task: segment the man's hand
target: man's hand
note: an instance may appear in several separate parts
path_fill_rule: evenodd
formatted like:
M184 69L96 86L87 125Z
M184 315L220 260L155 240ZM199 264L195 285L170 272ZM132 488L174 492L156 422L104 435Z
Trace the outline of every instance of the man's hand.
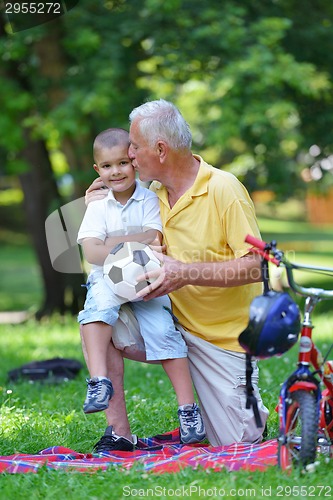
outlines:
M107 196L109 190L106 187L104 183L100 177L97 177L92 183L86 191L85 194L85 203L87 206L90 202L98 200L103 199Z
M149 281L152 279L156 279L152 283L137 293L137 298L141 298L145 301L168 294L186 285L184 274L184 268L185 264L172 258L162 254L160 252L156 252L155 254L163 264L160 268L140 276L136 279L139 281Z
M166 246L165 244L161 245L156 243L155 245L155 241L153 242L148 244L149 248L155 252L166 254Z

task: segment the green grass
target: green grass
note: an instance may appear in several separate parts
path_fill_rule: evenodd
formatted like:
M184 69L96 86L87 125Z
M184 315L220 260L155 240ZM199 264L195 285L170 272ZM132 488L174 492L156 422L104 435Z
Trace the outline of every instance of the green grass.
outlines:
M2 442L2 454L18 448L23 437L24 452L33 453L39 449L60 443L65 446L89 452L105 423L105 418L103 414L87 416L82 413L82 399L85 394L85 382L88 372L84 368L79 378L64 384L44 384L23 382L15 383L8 383L6 374L11 369L33 360L41 360L56 356L76 358L83 363L78 327L75 319L69 317L65 318L56 318L40 323L30 320L24 325L0 325L0 338L1 352L6 354L2 357L0 376L3 421L2 430L9 433ZM135 420L138 416L141 425L132 431L146 436L153 431L152 424L145 416L151 412L156 434L177 425L172 407L176 409L176 400L168 380L159 366L134 363L127 363L132 366L129 374L130 382L128 391L129 407L129 415L135 412ZM167 390L166 402L151 400L149 396L156 388L160 394ZM31 431L37 428L43 431L37 434ZM11 430L15 421L16 433ZM53 440L53 433L58 437Z
M94 443L98 440L105 427L104 414L84 415L81 408L85 392L85 378L88 372L84 369L75 380L61 384L31 384L27 382L11 383L7 381L7 371L29 361L56 356L73 357L83 361L76 321L68 317L63 319L57 318L38 324L31 320L23 325L0 325L0 348L2 355L0 374L1 405L0 409L1 427L0 439L1 455L10 455L16 452L27 453L36 453L40 450L54 445L60 445L85 453L90 452ZM158 475L144 472L139 465L130 471L122 471L116 468L90 475L41 469L37 474L11 475L2 475L0 498L17 499L33 498L58 499L67 498L102 499L126 497L129 488L133 489L133 496L139 496L139 489L143 492L149 490L160 492L164 488L170 493L180 487L211 491L215 487L229 492L233 488L239 491L238 499L245 495L242 490L251 488L257 498L265 498L261 488L271 486L274 492L280 485L287 488L296 484L305 486L330 484L331 464L327 464L320 458L321 465L313 474L303 474L299 471L293 471L289 477L273 466L264 472L213 472L188 469L178 473ZM132 431L141 436L146 436L172 429L177 426L176 401L171 385L160 366L126 362L126 396ZM281 382L290 372L295 360L296 352L295 347L283 357L260 361L262 396L270 411L268 426L268 439L277 437L278 421L275 409ZM322 348L326 349L329 343L330 328L333 318L332 314L318 320L319 341ZM168 494L160 498L173 497Z
M41 278L35 255L31 247L26 245L12 244L2 244L0 247L0 274L1 278L0 297L0 311L18 311L25 310L35 312L42 300L42 287Z
M331 261L331 265L333 265L332 261L333 237L333 230L332 226L328 226L320 227L311 225L305 222L285 221L276 220L261 218L259 221L261 230L263 237L266 241L277 240L278 244L281 245L283 250L307 255L311 258L324 258Z
M98 440L106 424L104 414L86 415L81 410L85 391L86 368L73 381L57 385L47 384L9 383L6 377L8 371L30 361L58 356L76 358L83 362L77 324L74 317L55 317L40 323L30 320L24 324L12 325L0 325L0 350L1 354L0 375L0 455L10 455L16 452L33 453L54 445L61 445L82 452L90 452L94 443ZM303 498L318 497L310 487L328 486L332 484L332 464L319 457L320 466L311 475L294 470L289 476L272 466L264 472L241 471L229 473L186 469L179 473L158 475L144 472L139 464L129 472L115 468L93 474L72 473L42 469L36 474L1 475L0 499L106 499L135 497L158 498L200 497L219 498L218 491L235 498L250 496L257 498L299 496L292 486L303 486ZM126 362L126 399L133 432L141 436L146 436L172 429L178 425L176 414L176 400L169 381L160 366ZM36 310L42 298L41 282L34 255L23 238L0 247L0 266L2 281L0 289L0 311ZM295 260L332 266L332 228L314 228L303 222L291 222L260 218L260 225L264 239L276 238L284 250L295 251ZM278 435L278 419L275 410L281 383L292 370L296 359L296 347L281 357L260 361L261 388L264 401L270 412L268 423L268 440ZM323 310L317 309L315 334L322 349L326 351L332 341L333 312L331 303L327 301ZM317 283L330 285L329 277L320 277ZM313 277L304 276L304 283L313 283Z

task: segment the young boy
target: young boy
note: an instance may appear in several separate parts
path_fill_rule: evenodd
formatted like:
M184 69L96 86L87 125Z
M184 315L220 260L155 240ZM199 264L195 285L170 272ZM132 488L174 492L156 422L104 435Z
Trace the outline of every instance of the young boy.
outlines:
M87 352L90 377L87 381L88 387L83 409L86 414L106 410L113 393L112 383L107 376L107 349L112 337L112 328L118 318L120 306L123 301L112 292L103 278L103 264L111 249L117 244L124 241L139 241L145 243L161 244L162 237L158 198L154 193L140 186L135 179L135 170L128 156L129 134L124 129L112 128L99 133L94 142L93 151L95 163L93 167L109 190L108 197L89 204L78 234L78 242L82 245L85 257L92 266L87 285L87 295L83 311L79 313L78 320L82 327L82 333ZM183 443L199 442L206 436L200 410L195 401L187 358L187 347L181 335L174 325L168 296L164 296L148 301L134 301L131 306L137 318L145 345L147 360L160 360L175 390L179 406L180 436Z

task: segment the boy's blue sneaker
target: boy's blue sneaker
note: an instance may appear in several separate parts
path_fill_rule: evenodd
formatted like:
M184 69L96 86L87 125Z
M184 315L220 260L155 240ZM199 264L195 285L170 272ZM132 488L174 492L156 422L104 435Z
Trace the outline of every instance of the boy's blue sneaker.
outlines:
M105 378L100 379L96 377L86 380L88 385L86 398L83 407L83 411L86 413L93 413L97 412L102 411L108 408L109 402L113 395L114 390L111 382L109 379Z
M178 412L178 416L180 424L180 439L183 444L187 444L200 442L205 438L206 434L204 425L200 409L196 403L184 405L179 407Z

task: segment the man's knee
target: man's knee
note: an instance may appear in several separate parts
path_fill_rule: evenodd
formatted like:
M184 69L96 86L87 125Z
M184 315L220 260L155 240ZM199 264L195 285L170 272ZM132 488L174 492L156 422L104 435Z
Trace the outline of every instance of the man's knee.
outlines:
M123 304L119 312L119 317L113 328L112 338L113 346L120 351L123 357L136 361L145 362L146 360L146 353L144 341L141 335L139 325L135 316L130 306Z

